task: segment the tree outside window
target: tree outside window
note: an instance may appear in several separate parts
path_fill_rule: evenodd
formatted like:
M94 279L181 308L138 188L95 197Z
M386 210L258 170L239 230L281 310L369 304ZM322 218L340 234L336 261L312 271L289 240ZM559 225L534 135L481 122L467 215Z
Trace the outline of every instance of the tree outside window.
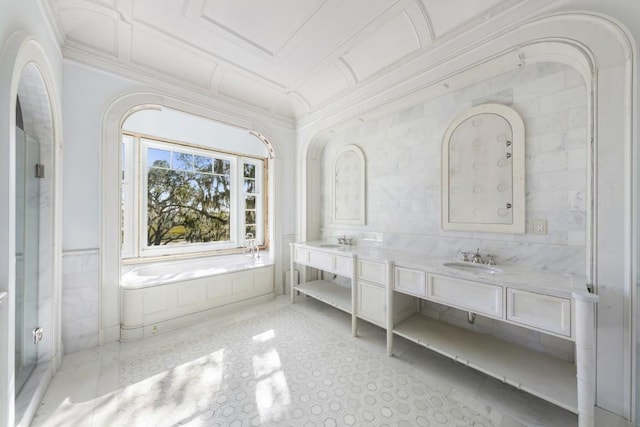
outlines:
M140 150L123 149L123 153L139 153L143 162L137 162L140 166L137 172L130 170L128 176L139 176L140 211L135 219L135 209L126 206L126 193L134 191L135 185L123 185L123 251L135 256L143 256L145 251L167 250L173 248L180 252L183 248L196 247L200 250L214 250L241 247L243 237L248 233L261 237L264 232L260 223L264 208L260 188L262 184L261 175L264 160L243 157L211 150L192 149L178 145L127 136L123 140L123 147L126 143L139 145ZM138 231L139 237L127 236L126 229ZM133 163L128 159L123 158L123 166ZM123 171L123 181L129 182L124 178L127 174L126 167ZM127 227L128 220L135 224ZM139 247L130 249L137 242Z

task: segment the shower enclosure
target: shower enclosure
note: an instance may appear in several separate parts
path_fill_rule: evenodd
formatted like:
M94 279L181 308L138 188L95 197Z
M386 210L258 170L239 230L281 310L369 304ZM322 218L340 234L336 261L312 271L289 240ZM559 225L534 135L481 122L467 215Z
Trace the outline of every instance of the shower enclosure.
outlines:
M15 340L15 391L16 395L20 392L37 364L37 344L42 337L42 332L38 327L39 249L40 184L39 180L43 175L43 171L40 165L40 144L21 129L21 118L19 114L16 129L16 226L15 231L16 249Z

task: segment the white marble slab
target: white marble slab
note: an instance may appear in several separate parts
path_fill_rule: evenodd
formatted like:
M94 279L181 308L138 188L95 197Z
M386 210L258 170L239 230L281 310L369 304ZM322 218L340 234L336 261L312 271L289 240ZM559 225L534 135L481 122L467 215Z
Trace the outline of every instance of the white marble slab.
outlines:
M455 262L455 260L432 255L427 252L417 252L401 251L379 247L353 246L328 246L331 242L321 241L316 241L295 244L313 249L320 249L335 253L346 255L355 255L361 258L379 261L392 261L396 265L422 270L428 273L432 273L472 280L477 280L502 286L538 292L559 297L572 298L576 295L588 295L585 278L580 275L539 270L513 265L504 265L500 264L495 267L501 270L497 275L481 271L470 272L444 266L445 263Z

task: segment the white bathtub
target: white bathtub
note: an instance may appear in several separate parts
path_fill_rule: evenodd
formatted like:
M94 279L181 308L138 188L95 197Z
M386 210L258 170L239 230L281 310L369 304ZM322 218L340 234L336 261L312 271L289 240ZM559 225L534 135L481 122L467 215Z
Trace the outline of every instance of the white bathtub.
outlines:
M274 293L273 262L263 254L261 260L253 262L248 255L232 255L195 260L165 262L135 267L123 274L121 282L122 313L121 318L121 341L137 340L165 331L208 319L222 312L244 305L270 299Z
M259 261L252 261L251 255L229 255L200 259L163 262L143 265L135 267L122 275L121 287L125 289L132 289L149 287L161 285L204 277L263 267L274 264L269 258L262 256Z

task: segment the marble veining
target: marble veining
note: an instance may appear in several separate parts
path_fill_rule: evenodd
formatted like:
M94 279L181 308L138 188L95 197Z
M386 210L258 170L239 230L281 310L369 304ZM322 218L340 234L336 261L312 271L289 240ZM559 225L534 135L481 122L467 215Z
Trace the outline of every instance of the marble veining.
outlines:
M100 294L100 284L99 253L97 249L87 251L70 251L63 254L63 276L62 305L66 308L62 312L62 336L65 352L69 353L96 346L99 342L99 315L95 308L99 302Z
M584 275L587 270L586 251L587 192L586 89L578 73L563 64L542 63L529 65L388 116L369 121L334 136L324 148L322 171L328 171L335 155L345 144L356 144L361 147L367 159L367 226L350 226L332 223L330 196L330 177L324 173L321 184L322 238L328 241L343 233L359 239L364 232L374 231L382 233L385 247L395 249L429 253L445 258L454 257L459 250L479 250L497 255L499 264L516 265L532 269ZM440 224L441 206L441 171L440 160L442 139L446 129L455 118L470 107L491 98L494 94L502 94L499 98L522 116L525 123L525 179L527 231L525 235L443 231ZM531 219L547 219L549 232L544 236L531 233Z

